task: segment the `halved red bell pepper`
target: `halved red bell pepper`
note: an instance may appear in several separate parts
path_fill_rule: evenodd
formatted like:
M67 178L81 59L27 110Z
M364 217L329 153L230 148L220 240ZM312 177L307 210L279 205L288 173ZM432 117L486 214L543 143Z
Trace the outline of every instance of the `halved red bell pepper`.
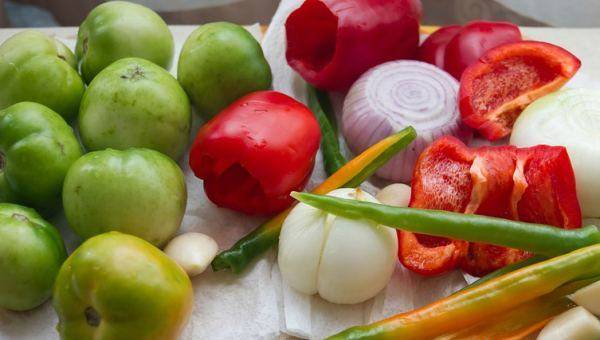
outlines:
M569 158L564 147L542 145L529 148L520 149L513 146L495 146L470 149L454 137L442 137L429 146L420 156L415 167L410 207L415 207L477 214L552 225L563 228L577 228L581 226L581 214L576 195L574 175ZM457 241L434 238L423 239L401 230L400 235L400 261L413 271L427 275L437 274L458 267L473 275L480 276L531 256L532 254L518 250L472 242L465 247L458 246ZM461 250L450 254L449 248Z
M421 0L306 0L300 7L290 14L285 24L287 43L286 57L289 65L295 70L309 83L320 89L337 91L348 89L359 76L370 68L387 61L414 57L419 43L419 23L421 15Z
M574 55L562 48L548 43L529 41L522 41L514 43L502 45L489 51L477 62L466 69L461 78L459 94L459 105L462 118L467 125L475 129L483 136L489 140L494 140L505 137L511 132L514 122L524 108L536 99L563 86L576 72L579 68L581 63Z
M262 91L249 94L237 100L217 115L200 129L190 151L190 165L196 176L204 180L205 193L211 201L217 205L250 214L268 215L281 211L290 206L293 200L289 195L291 191L302 190L311 174L320 141L319 125L311 112L306 106L286 95L273 91Z

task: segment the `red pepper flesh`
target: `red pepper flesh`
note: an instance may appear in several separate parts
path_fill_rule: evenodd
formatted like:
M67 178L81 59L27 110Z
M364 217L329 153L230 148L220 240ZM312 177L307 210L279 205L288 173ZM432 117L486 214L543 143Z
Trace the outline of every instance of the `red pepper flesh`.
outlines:
M581 65L580 60L567 51L557 46L547 43L531 41L522 41L514 43L502 45L487 52L478 61L467 68L461 78L459 94L459 105L462 118L467 125L475 129L483 136L489 140L495 140L505 137L510 134L514 122L523 109L536 99L563 86L574 75Z
M249 94L234 102L202 127L199 131L191 148L189 163L196 176L204 180L205 193L212 202L219 206L250 214L268 215L281 211L290 206L293 201L289 195L291 191L301 190L310 177L320 141L320 132L318 124L314 116L307 107L290 97L276 91L261 91Z
M320 89L335 91L347 90L359 76L370 68L387 61L414 57L419 43L419 23L421 15L421 0L306 0L300 7L290 14L285 24L287 43L286 57L289 65L295 70L309 83Z
M563 228L577 228L581 226L581 213L576 195L574 175L568 155L564 147L542 145L529 148L520 149L513 146L498 146L469 148L456 138L442 137L429 146L418 158L414 173L410 206L414 207L477 214L552 225ZM435 238L436 242L411 236L409 232L400 231L400 261L408 268L418 273L429 275L438 274L459 267L472 275L481 276L532 255L523 251L490 245L473 243L463 246L458 241ZM449 248L456 249L455 253L450 253Z

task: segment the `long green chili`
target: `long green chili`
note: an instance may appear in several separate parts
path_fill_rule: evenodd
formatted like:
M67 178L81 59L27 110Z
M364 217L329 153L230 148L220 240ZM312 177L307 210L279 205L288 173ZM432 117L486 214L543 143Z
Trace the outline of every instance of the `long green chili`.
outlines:
M385 205L313 194L296 192L291 195L302 202L336 215L354 219L368 219L384 225L412 232L463 240L473 242L478 242L503 246L529 251L542 256L550 257L566 253L587 246L600 243L600 231L594 226L589 226L578 229L567 230L546 225L521 222L484 216L456 213L444 211L394 207Z
M319 124L321 132L321 148L323 159L325 169L328 175L331 175L341 168L348 161L341 153L336 129L335 118L327 93L319 91L310 85L307 85L308 101L309 107L315 116Z

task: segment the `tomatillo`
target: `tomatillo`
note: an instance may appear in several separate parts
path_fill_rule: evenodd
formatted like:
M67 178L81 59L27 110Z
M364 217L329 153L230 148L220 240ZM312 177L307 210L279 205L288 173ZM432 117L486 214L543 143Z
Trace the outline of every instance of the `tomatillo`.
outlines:
M235 24L224 22L218 22L203 25L194 31L187 39L183 46L178 63L177 77L196 108L204 119L208 120L234 101L246 94L256 91L270 89L272 77L270 67L264 56L260 45L252 35L243 27Z
M17 311L24 311L37 307L50 297L55 279L63 262L67 256L63 241L57 229L41 217L32 209L11 203L0 203L0 307Z
M103 339L176 339L181 332L191 312L193 301L192 285L186 273L173 261L162 252L147 242L134 236L115 232L109 232L89 239L71 254L60 269L54 288L53 304L59 318L57 329L62 339L70 340Z
M59 114L40 104L29 102L20 102L0 111L0 158L4 158L0 167L0 200L20 203L34 208L44 214L50 214L60 207L62 186L64 178L71 164L81 156L82 150L71 127L63 120Z
M186 185L182 171L172 159L154 150L133 148L122 151L110 149L88 153L75 162L66 175L63 191L63 203L66 217L71 228L81 237L85 239L112 230L119 231L138 236L155 245L162 246L172 237L179 228L184 215L187 199Z
M167 25L158 14L146 7L138 4L122 1L108 1L94 8L83 21L78 31L75 53L83 79L89 84L98 73L116 60L128 57L139 57L150 61L166 69L170 67L174 51L174 42L172 34Z
M89 150L99 150L107 148L124 149L131 147L144 147L159 151L175 159L179 159L185 150L189 137L191 122L191 108L186 94L174 77L165 70L149 61L138 58L127 58L116 61L97 75L86 90L82 100L79 117L79 131L84 146Z
M75 58L72 52L61 42L38 31L28 30L16 34L0 45L0 110L13 104L25 101L30 101L40 103L55 111L68 120L76 116L84 90L84 84L76 70Z

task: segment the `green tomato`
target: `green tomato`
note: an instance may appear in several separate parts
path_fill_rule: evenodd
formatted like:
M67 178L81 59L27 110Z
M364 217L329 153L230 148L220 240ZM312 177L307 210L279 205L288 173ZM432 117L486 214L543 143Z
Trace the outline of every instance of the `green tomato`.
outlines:
M128 233L142 238L158 246L164 245L179 228L184 215L187 197L186 188L183 173L175 162L168 157L156 151L148 149L129 149L123 151L109 149L86 154L74 163L66 175L63 191L63 204L67 220L75 232L84 239L112 230Z
M9 203L0 203L0 307L11 310L20 311L32 309L40 305L50 297L55 279L63 262L66 258L66 251L61 237L56 228L42 218L32 209Z
M70 340L103 339L177 339L183 328L191 312L193 300L193 293L190 280L182 269L162 252L147 242L137 237L116 232L109 232L92 238L86 241L66 260L57 277L54 291L53 304L59 318L57 329L62 339Z
M99 150L107 148L124 149L131 147L143 147L153 149L178 159L185 151L189 137L191 122L191 108L186 94L174 77L165 70L150 62L139 58L127 58L116 61L97 75L86 90L81 105L79 117L79 131L84 146L89 150Z
M86 83L90 83L97 74L116 60L128 57L139 57L150 61L164 68L168 69L171 65L174 51L174 42L171 32L166 24L159 15L150 9L141 5L123 1L110 1L95 7L88 15L79 28L75 52L81 73Z
M0 110L21 101L30 101L40 103L59 113L63 117L68 120L76 116L84 89L84 84L76 70L75 59L72 52L62 43L38 31L28 30L16 34L0 45L0 97Z
M235 100L251 92L270 89L272 77L270 68L264 56L260 45L248 31L239 25L225 22L218 22L201 26L190 35L183 46L178 63L178 79L201 115L207 120L211 118Z
M82 154L81 148L71 127L55 112L40 104L29 102L20 102L0 111L0 158L4 158L3 165L0 169L0 201L8 201L23 204L34 208L44 214L50 214L60 207L62 189L64 178L69 168Z

